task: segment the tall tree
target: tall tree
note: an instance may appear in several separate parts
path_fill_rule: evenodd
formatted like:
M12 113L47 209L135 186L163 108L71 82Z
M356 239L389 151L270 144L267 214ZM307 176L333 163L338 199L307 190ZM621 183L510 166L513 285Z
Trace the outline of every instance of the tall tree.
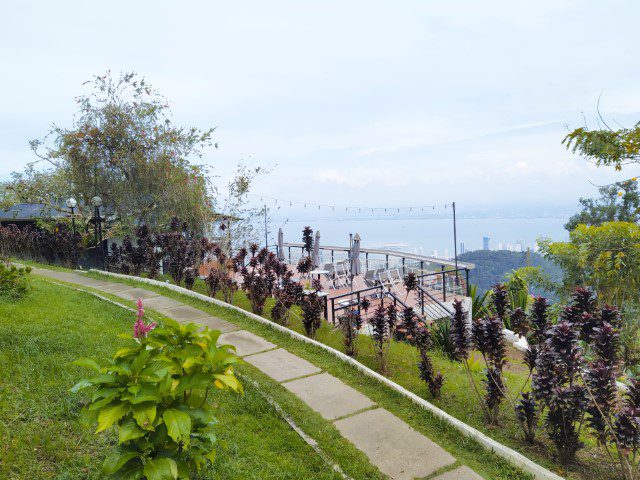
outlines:
M632 222L637 223L640 219L640 195L638 191L638 184L637 179L633 178L630 180L609 185L603 186L599 188L600 198L596 199L580 198L579 202L582 207L582 211L572 216L564 226L568 231L572 231L580 224L595 226L601 225L605 222L615 221Z
M170 109L166 99L161 96L142 78L133 73L126 73L115 78L108 72L89 81L90 93L77 97L76 102L79 110L70 129L54 126L44 139L31 141L31 147L38 157L52 167L41 175L64 179L63 194L74 194L79 201L81 213L95 194L101 196L107 209L128 228L142 222L154 226L168 223L172 217L177 216L186 221L192 230L202 231L212 212L212 196L204 167L191 162L201 157L205 148L213 145L212 137L213 129L203 130L173 126L170 117ZM38 191L29 180L33 173L28 171L24 174L16 174L8 188L21 198L50 202L60 202L47 192Z

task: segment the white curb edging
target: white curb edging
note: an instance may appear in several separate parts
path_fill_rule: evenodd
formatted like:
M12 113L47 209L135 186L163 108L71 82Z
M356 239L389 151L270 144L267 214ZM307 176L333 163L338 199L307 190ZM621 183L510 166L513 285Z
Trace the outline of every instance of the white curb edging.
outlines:
M90 272L112 277L136 281L168 289L181 294L223 307L235 310L250 318L299 340L316 346L330 353L353 366L365 374L377 380L406 397L422 408L429 411L436 417L448 422L466 436L475 439L479 444L540 480L564 480L562 477L539 465L523 455L508 447L496 441L474 428L461 421L422 398L369 368L345 354L326 345L276 323L238 307L193 291L172 284L150 279L91 269Z

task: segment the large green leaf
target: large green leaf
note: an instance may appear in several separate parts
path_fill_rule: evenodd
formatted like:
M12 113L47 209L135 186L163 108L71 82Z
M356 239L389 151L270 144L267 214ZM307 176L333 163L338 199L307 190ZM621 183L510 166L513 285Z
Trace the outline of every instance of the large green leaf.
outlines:
M146 432L138 426L136 422L133 418L130 418L118 426L118 431L119 443L124 443L130 440L136 439L144 436Z
M150 401L157 402L161 401L161 397L157 387L153 385L142 385L136 392L135 394L129 393L123 394L122 399L128 401L133 404L137 404Z
M131 364L131 369L134 374L138 373L145 367L146 363L149 358L151 351L149 350L143 350L133 361Z
M108 474L112 474L116 472L122 468L128 461L140 455L138 452L132 452L124 453L117 451L108 456L105 460L102 468L104 472Z
M82 380L73 386L70 390L71 393L76 393L81 390L89 387L93 385L93 384L90 380L86 379L82 379Z
M174 480L178 478L178 470L176 462L172 459L168 458L155 459L157 460L149 459L145 462L144 473L148 480Z
M167 409L163 415L163 419L168 431L168 435L178 444L181 440L185 445L189 443L189 435L191 431L192 424L191 417L186 413L176 409Z
M149 430L153 430L153 424L156 418L156 404L149 402L150 403L146 403L137 404L132 406L133 416L139 426L145 429Z
M121 418L130 411L129 405L122 403L118 403L116 404L107 406L101 410L98 419L98 428L96 431L96 433L103 431L110 427Z
M73 362L74 365L89 368L94 370L98 372L100 372L100 367L96 361L92 359L84 357L80 358Z

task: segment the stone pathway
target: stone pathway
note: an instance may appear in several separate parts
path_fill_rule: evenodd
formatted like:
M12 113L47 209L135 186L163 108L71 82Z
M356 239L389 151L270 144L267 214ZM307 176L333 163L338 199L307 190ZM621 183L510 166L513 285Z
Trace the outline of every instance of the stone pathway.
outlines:
M370 461L389 477L396 480L408 480L428 478L432 480L482 480L480 476L464 465L432 477L438 470L454 466L456 459L430 439L413 429L408 424L340 380L309 362L248 331L238 329L236 325L180 302L145 289L88 277L82 274L34 268L34 273L56 280L87 286L131 301L141 297L145 306L177 321L198 323L223 331L218 342L235 346L238 355L286 388L335 426L342 435L367 455Z

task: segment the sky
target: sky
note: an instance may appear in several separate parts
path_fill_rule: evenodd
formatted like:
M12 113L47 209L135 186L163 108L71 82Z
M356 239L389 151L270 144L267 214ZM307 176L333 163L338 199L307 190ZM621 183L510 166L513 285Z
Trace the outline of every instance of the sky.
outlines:
M254 185L255 194L319 203L379 207L457 203L459 211L497 211L523 207L547 213L576 209L578 196L596 196L596 186L640 174L631 167L620 173L593 166L567 151L560 142L570 129L582 126L597 127L596 104L610 125L633 126L640 118L640 64L638 58L640 3L632 1L454 1L335 1L209 2L181 1L39 2L2 0L3 27L0 31L0 181L34 159L27 141L45 136L52 123L70 128L75 110L74 97L87 91L81 83L102 72L138 72L171 101L173 123L186 126L214 127L219 148L206 151L200 162L211 166L219 183L225 183L239 162L272 170Z

